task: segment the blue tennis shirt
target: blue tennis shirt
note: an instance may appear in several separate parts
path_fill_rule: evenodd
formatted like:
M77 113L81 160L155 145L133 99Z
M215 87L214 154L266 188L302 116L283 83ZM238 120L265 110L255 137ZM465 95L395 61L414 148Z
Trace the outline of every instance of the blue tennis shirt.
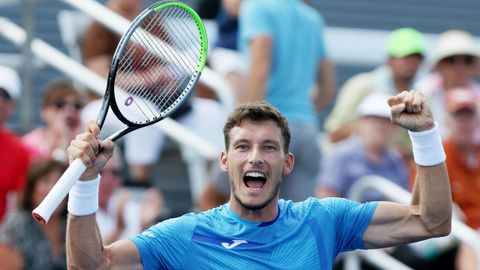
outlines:
M275 220L267 223L247 221L237 216L231 209L229 204L198 214L187 214L158 224L131 239L139 249L144 269L331 269L336 256L341 252L365 248L362 238L375 210L377 203L373 202L363 204L339 198L320 199L310 198L305 201L296 203L282 200L279 201L279 215Z

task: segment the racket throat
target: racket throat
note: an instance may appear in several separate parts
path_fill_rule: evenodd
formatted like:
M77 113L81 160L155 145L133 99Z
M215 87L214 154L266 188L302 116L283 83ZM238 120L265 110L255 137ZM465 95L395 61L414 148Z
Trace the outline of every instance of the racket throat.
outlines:
M107 136L106 140L110 140L114 142L119 138L130 132L139 128L140 127L127 127L122 130L120 130L112 134L108 137Z

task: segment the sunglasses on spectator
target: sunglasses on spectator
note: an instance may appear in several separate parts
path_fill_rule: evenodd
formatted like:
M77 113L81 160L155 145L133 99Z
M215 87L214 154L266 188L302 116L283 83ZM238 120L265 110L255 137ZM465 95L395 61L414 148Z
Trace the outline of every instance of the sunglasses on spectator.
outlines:
M69 106L77 110L79 110L83 108L83 104L80 102L74 102L58 101L60 102L55 102L54 105L56 108L61 109L66 108L64 107Z
M453 65L460 64L464 64L468 66L473 65L475 61L475 59L473 56L469 55L454 55L456 56L452 56L444 58L444 61L449 64Z
M115 176L121 176L122 174L122 173L121 169L117 168L111 169L106 169L104 168L101 173L102 174L106 174L110 173L114 175Z
M0 89L0 97L1 97L7 100L11 100L11 96L9 94L5 89L1 88Z

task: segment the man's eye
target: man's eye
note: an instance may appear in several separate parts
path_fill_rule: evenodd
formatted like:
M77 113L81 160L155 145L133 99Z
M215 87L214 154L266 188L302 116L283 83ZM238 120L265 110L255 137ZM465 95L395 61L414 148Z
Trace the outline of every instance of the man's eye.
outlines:
M276 150L276 147L275 147L271 145L269 145L265 146L266 151L267 150L270 151Z
M235 148L242 150L249 148L247 147L249 146L245 145L241 144L243 145L237 145L237 147Z

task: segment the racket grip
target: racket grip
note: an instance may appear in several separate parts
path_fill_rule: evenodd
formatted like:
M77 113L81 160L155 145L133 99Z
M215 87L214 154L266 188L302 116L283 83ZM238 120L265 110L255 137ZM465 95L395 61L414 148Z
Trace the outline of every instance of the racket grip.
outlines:
M51 216L63 200L67 195L74 184L78 181L80 177L85 171L86 167L80 159L75 159L70 165L57 182L40 204L32 212L32 216L40 223L47 224Z

